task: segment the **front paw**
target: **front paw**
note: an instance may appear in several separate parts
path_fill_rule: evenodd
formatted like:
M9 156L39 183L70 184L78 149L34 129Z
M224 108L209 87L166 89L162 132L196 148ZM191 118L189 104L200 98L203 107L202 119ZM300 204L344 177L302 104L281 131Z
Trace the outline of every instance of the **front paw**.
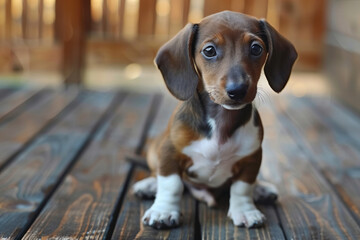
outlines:
M229 210L228 215L233 221L234 225L241 227L245 227L250 228L259 227L264 225L266 219L264 215L257 209L246 210L242 210L238 209L240 210Z
M147 225L157 229L172 228L179 226L182 222L182 215L179 211L175 210L165 210L159 209L155 207L152 207L146 211L142 219L144 225Z

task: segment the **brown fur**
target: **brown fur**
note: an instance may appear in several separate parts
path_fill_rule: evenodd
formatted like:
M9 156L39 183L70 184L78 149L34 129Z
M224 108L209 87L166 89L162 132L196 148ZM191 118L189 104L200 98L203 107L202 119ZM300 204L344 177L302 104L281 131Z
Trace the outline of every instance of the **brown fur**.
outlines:
M233 12L222 12L205 18L198 24L189 24L171 40L160 49L155 60L171 93L180 100L184 100L176 109L169 122L168 129L152 143L148 152L148 163L153 172L165 176L176 173L189 183L189 177L196 177L196 173L187 171L193 163L190 158L182 154L182 150L192 142L204 138L209 138L214 134L207 121L210 117L215 120L219 138L219 144L224 144L238 128L249 122L250 116L254 113L254 120L253 124L259 128L259 141L263 140L263 129L260 117L256 109L252 107L251 103L256 96L258 80L263 66L265 64L265 73L272 88L277 92L281 91L288 79L293 64L297 55L295 50L291 44L277 33L266 21ZM240 180L250 183L254 182L259 171L261 161L262 151L260 147L257 151L239 160L232 168L233 175L232 180ZM244 98L240 100L230 99L227 94L226 85L230 77L230 70L234 67L240 69L243 73L242 78L236 80L244 82L249 86ZM214 61L206 60L200 51L210 43L216 44L219 51L218 58ZM250 47L252 42L259 44L263 49L263 54L256 58L250 54ZM234 106L245 105L241 110L227 110L222 105Z

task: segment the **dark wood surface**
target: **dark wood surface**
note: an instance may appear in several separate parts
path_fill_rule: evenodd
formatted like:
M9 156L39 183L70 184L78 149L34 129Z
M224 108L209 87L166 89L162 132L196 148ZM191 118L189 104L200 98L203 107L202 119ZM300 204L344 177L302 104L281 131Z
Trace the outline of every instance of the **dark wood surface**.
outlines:
M127 156L142 155L146 150L146 140L162 132L176 104L173 98L156 94L144 94L122 90L109 92L79 91L74 89L62 90L45 89L39 90L9 88L0 91L0 238L5 239L242 239L360 239L360 116L330 98L315 96L296 97L289 95L272 96L258 108L265 128L264 157L260 177L276 184L280 194L278 202L273 205L258 205L267 218L266 226L258 229L246 229L234 227L227 215L228 199L225 194L221 200L218 208L208 208L205 204L197 202L185 191L182 202L183 226L172 230L155 230L141 224L142 213L152 204L152 200L139 200L131 194L131 187L134 182L148 176L149 172L140 165L128 161Z

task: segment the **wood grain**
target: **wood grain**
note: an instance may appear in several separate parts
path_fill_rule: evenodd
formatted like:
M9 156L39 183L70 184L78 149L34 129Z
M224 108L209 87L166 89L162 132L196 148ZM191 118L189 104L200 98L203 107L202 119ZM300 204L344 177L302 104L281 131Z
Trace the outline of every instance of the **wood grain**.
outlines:
M45 133L35 141L31 145L27 150L17 157L11 165L1 173L0 177L1 187L0 204L1 202L0 215L0 237L5 238L12 238L18 235L26 225L31 223L32 215L36 213L38 207L42 205L48 195L52 192L54 187L61 176L74 159L86 140L93 127L109 105L113 97L112 94L97 94L86 93L79 105L68 115L53 128Z
M360 236L360 231L358 226L347 209L334 192L331 187L311 163L309 158L314 158L308 151L300 146L298 138L288 133L288 129L285 127L287 119L283 117L283 113L272 106L280 103L277 101L260 109L260 113L264 124L265 132L265 140L263 144L264 160L262 168L262 172L265 179L271 180L277 184L280 192L280 200L277 206L277 210L280 217L282 226L288 239L296 238L305 239L341 239L345 236L356 239ZM282 98L280 102L285 103L286 99ZM302 115L304 113L297 109Z
M269 205L265 206L258 205L260 211L266 216L267 220L265 226L261 228L254 229L250 229L235 227L231 219L227 217L227 214L229 203L228 204L229 196L221 198L217 208L211 208L207 207L205 203L200 203L199 213L199 217L201 228L202 239L271 239L285 239L282 231L279 224L274 207Z
M42 95L41 99L20 113L12 116L5 121L4 120L0 126L0 166L3 164L23 146L28 141L52 119L68 104L77 96L77 91L48 91Z
M76 239L84 238L91 239L98 239L104 237L109 221L111 215L117 199L124 186L124 185L130 165L124 159L126 152L133 150L138 146L151 102L152 96L148 95L131 94L124 99L120 106L114 111L113 115L108 121L103 123L100 130L90 145L67 176L64 182L56 192L24 237L24 239L65 237Z
M346 111L334 102L330 104L322 99L298 99L289 97L289 104L285 105L280 102L276 104L281 111L286 112L286 117L289 121L284 125L288 130L288 132L298 139L298 144L309 153L314 164L330 183L350 209L357 222L360 223L360 204L358 200L360 197L360 182L359 178L360 158L360 151L359 147L360 141L356 142L356 135L360 128L359 122L355 121L355 116Z

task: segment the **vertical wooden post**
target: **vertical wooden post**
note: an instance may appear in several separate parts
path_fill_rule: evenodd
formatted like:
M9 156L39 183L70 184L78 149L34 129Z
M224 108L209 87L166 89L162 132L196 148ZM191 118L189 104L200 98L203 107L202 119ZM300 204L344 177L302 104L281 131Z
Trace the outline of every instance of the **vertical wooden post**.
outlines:
M21 22L22 20L22 36L25 40L28 36L28 17L27 0L23 0L22 13Z
M39 11L38 24L38 38L41 39L42 39L43 33L43 17L44 7L44 3L43 1L45 0L39 0L39 4L38 7Z
M11 0L6 0L6 6L5 27L6 25L5 34L5 39L10 42L10 41L12 37L12 24L11 7L12 7Z
M56 3L55 35L61 42L63 47L62 69L65 85L73 84L78 85L82 83L83 79L84 64L85 58L85 38L86 36L88 19L85 19L91 14L86 12L90 10L90 0L57 0Z
M140 0L139 3L139 13L138 30L138 34L141 38L141 36L146 36L153 35L155 31L156 15L156 0Z
M125 8L125 0L120 0L119 7L118 12L119 10L119 30L120 36L122 39L123 35L124 22Z

